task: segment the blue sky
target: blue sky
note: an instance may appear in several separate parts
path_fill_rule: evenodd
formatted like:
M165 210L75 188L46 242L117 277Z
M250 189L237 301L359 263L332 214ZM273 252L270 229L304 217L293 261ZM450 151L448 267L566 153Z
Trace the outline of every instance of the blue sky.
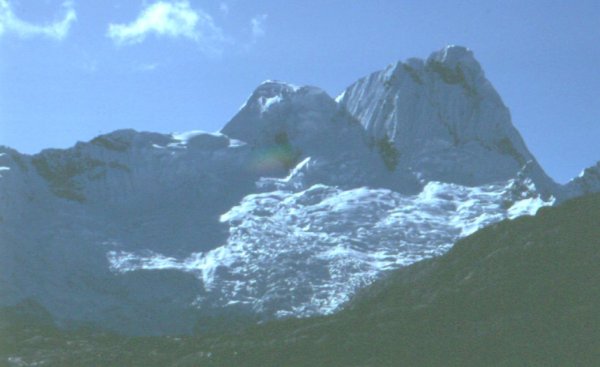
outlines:
M0 143L30 154L48 147L67 147L119 128L164 132L195 130L217 131L231 118L254 88L265 79L277 79L301 85L317 85L334 96L354 81L395 61L415 57L424 57L450 43L470 47L512 113L513 121L531 150L551 176L563 183L600 158L600 0L493 1L313 0L294 1L188 0L103 0L0 0Z

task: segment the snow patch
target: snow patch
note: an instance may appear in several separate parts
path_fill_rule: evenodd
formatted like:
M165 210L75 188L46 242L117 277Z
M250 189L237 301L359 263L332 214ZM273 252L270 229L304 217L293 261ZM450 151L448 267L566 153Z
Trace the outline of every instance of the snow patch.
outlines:
M186 143L191 139L197 136L202 135L209 135L217 137L221 137L224 135L218 132L208 132L200 130L194 130L192 131L184 132L180 133L176 132L171 134L172 139L185 143Z
M172 269L177 268L177 262L174 258L165 256L151 251L144 251L139 254L123 251L108 251L107 256L110 270L119 273L123 273L135 270L149 270Z
M247 143L241 140L235 139L229 139L229 143L228 147L233 148L237 147L241 147L247 145Z
M304 171L309 165L311 161L311 157L307 157L297 164L290 172L285 178L279 178L263 177L258 180L256 184L258 188L264 189L271 188L275 188L279 190L286 189L299 190L304 187L303 177L304 179Z
M542 200L540 197L531 197L533 198L528 198L515 202L508 210L508 218L513 219L525 215L535 215L539 209L544 206L550 206L554 204L556 200L553 196L547 201Z
M261 112L262 113L264 113L268 111L271 106L278 103L282 101L282 96L280 95L275 95L277 96L269 97L270 98L260 97L259 100L259 104Z

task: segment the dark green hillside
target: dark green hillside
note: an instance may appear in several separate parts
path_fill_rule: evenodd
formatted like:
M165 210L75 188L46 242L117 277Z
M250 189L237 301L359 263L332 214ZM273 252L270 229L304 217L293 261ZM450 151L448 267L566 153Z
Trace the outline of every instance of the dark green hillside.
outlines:
M600 366L600 194L572 200L556 208L543 209L536 216L498 223L458 242L450 252L439 258L421 262L396 272L365 290L343 311L331 317L275 322L251 328L234 335L174 338L125 338L113 336L95 336L89 332L61 333L49 326L34 328L20 327L0 336L7 342L0 350L1 359L20 357L22 361L46 361L59 366L304 366Z

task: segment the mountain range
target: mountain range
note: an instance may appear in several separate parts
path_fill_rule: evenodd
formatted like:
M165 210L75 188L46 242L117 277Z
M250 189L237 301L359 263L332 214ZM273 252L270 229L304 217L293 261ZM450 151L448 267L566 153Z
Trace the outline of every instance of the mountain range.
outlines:
M273 319L325 315L336 312L358 292L395 269L445 253L459 239L495 222L537 213L537 209L600 190L600 166L590 167L566 185L558 185L545 174L512 124L510 114L469 49L449 45L423 60L413 59L396 63L355 82L335 99L316 87L267 81L258 86L238 112L218 133L196 132L165 134L120 130L65 149L48 149L34 155L22 154L8 147L0 147L0 307L33 302L46 310L56 324L64 328L89 326L131 335L154 335L208 332L215 319L241 317L260 322Z

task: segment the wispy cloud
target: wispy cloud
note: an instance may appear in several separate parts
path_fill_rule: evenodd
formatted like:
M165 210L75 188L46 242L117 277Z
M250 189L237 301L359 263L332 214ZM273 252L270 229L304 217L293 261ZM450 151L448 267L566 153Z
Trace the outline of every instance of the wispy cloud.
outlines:
M266 33L265 25L267 18L267 14L263 14L253 17L251 20L251 26L252 38L254 42L258 39L264 37Z
M76 21L77 17L72 1L65 1L62 5L65 13L62 19L44 25L35 24L21 20L15 14L8 0L0 0L0 36L11 33L23 38L28 38L38 36L46 37L57 40L62 40L67 36L72 24Z
M206 51L213 52L218 50L227 40L220 28L216 26L212 17L201 10L192 8L188 0L182 1L159 1L144 8L133 22L126 24L109 24L107 35L118 45L131 45L143 42L149 34L175 38L185 38L197 43Z

